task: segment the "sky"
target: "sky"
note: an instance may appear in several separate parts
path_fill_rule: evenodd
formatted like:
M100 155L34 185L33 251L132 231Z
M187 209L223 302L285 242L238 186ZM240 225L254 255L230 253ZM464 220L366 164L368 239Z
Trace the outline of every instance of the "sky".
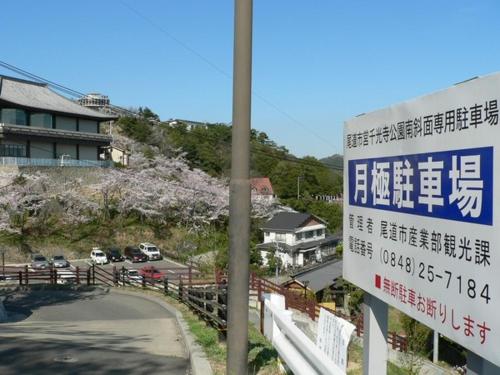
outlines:
M343 123L352 117L451 86L466 79L499 71L500 2L496 0L343 1L329 0L254 0L253 29L253 72L252 127L267 133L269 137L298 156L312 155L319 158L342 152ZM231 123L232 114L233 0L96 0L76 1L58 0L44 1L17 0L2 2L2 51L0 60L80 92L99 92L109 96L113 104L128 107L148 106L164 120L176 118L198 121ZM0 74L16 75L1 67Z

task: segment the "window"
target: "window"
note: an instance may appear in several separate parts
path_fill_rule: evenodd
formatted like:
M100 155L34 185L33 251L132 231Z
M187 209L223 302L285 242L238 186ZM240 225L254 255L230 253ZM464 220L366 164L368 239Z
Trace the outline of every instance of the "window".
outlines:
M321 229L317 230L316 231L316 236L322 236L323 234L323 230Z
M283 233L276 233L275 237L276 241L280 241L284 242L286 238L286 235Z
M265 237L266 237L270 236L270 232L264 232Z
M98 122L96 121L88 120L84 119L80 119L79 122L79 131L81 132L94 133L99 133L99 129Z
M308 239L313 238L314 236L314 231L308 231L306 232L305 233L305 238Z
M303 233L297 233L295 236L296 241L299 241L303 239Z
M27 119L25 110L10 108L2 108L1 111L0 121L1 123L17 125L27 125Z
M60 116L56 116L56 128L59 129L72 131L76 131L77 129L77 122L76 118L64 117Z
M24 145L8 144L0 144L0 156L9 157L26 157L26 152L25 147Z
M30 126L36 127L47 128L52 128L52 115L47 113L34 113L36 114L31 114L30 119Z

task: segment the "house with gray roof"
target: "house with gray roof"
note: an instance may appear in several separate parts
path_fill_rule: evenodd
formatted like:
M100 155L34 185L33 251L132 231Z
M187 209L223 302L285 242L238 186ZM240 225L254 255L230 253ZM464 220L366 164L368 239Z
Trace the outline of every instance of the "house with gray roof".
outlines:
M264 233L264 239L263 243L258 245L264 264L267 265L268 258L269 254L274 254L280 258L284 267L301 267L311 263L320 262L326 257L333 254L340 239L332 236L327 233L327 223L322 219L314 215L308 213L286 212L280 212L276 214L266 223L261 228Z
M82 106L75 102L51 90L46 84L0 75L0 164L53 166L60 165L91 166L105 165L100 160L100 155L106 147L110 147L111 137L100 133L100 124L117 118Z

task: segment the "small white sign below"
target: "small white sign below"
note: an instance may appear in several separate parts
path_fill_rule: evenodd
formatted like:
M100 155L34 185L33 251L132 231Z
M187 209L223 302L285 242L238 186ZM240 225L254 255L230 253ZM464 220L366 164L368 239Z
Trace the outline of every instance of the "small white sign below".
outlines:
M355 328L355 326L347 321L334 315L321 307L319 317L317 338L316 343L317 347L321 350L336 364L345 372L347 371L347 352L350 338Z

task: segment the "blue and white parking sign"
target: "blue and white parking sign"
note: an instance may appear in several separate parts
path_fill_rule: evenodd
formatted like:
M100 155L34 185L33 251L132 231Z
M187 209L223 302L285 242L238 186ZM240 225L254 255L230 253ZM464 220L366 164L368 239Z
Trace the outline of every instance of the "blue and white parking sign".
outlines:
M349 182L349 204L358 206L440 218L488 225L492 225L493 199L493 147L477 148L376 158L349 160L348 164Z
M344 219L343 223L344 247L343 256L344 278L366 291L500 367L500 271L500 134L499 114L500 88L500 73L462 83L445 90L357 117L346 122L344 129Z

